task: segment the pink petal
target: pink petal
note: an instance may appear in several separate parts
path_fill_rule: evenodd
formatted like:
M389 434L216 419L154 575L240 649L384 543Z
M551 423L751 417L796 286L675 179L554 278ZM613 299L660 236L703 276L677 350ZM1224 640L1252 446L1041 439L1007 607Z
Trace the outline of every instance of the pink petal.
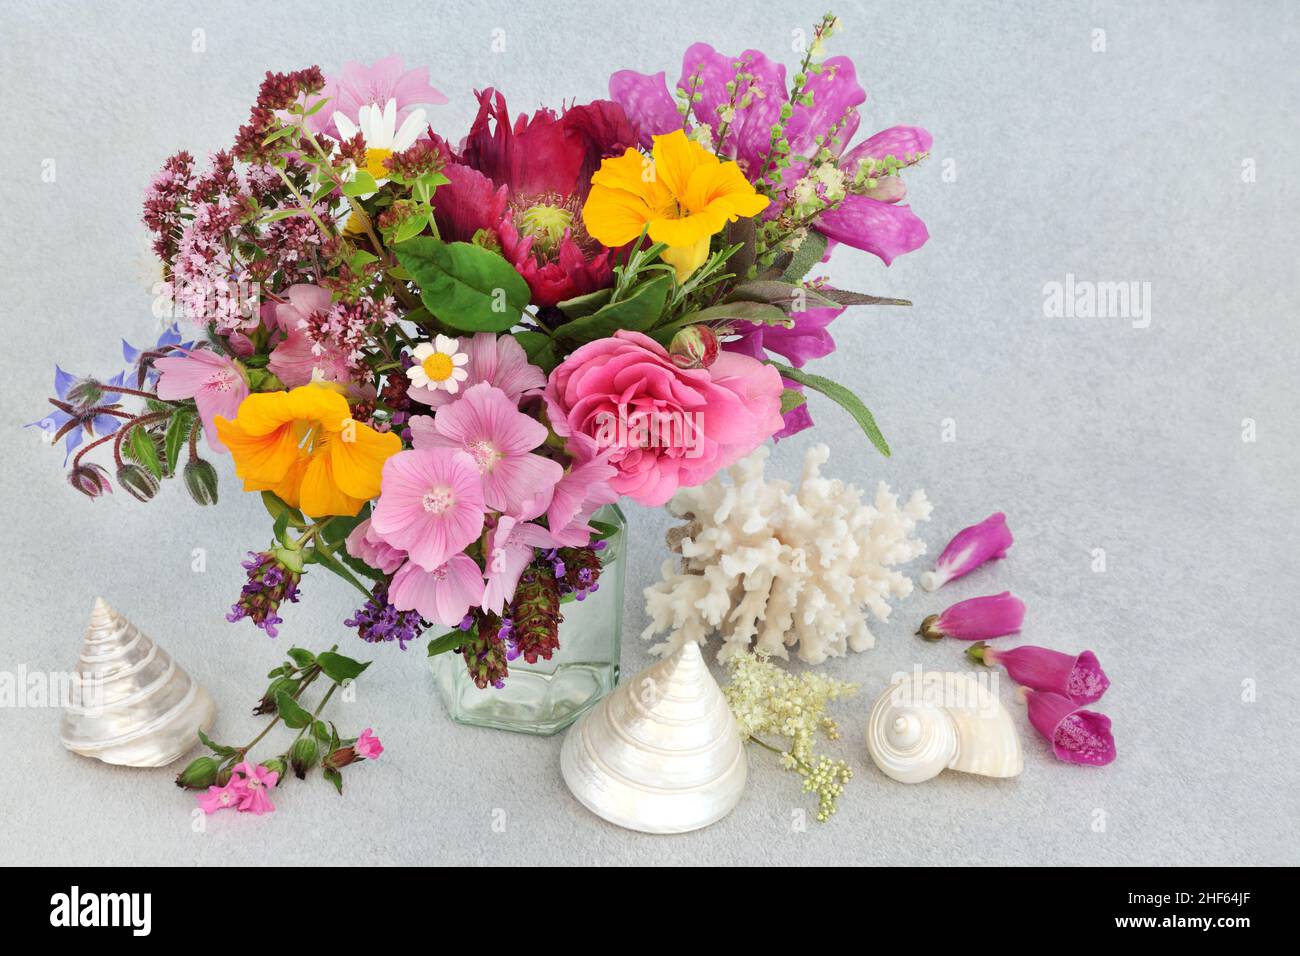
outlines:
M629 119L640 128L640 144L647 149L652 148L653 136L667 133L681 126L681 118L676 109L676 103L666 86L666 74L662 71L651 75L623 69L611 75L609 82L610 98L622 106Z
M888 265L898 256L921 247L929 237L928 231L922 221L911 211L910 206L884 202L864 196L849 195L833 209L821 214L816 221L817 228L831 239L874 254Z
M398 610L417 610L426 620L448 628L457 626L471 607L476 606L483 590L483 577L476 562L463 553L450 556L447 562L433 571L428 571L413 562L407 562L393 577L389 590L390 600Z

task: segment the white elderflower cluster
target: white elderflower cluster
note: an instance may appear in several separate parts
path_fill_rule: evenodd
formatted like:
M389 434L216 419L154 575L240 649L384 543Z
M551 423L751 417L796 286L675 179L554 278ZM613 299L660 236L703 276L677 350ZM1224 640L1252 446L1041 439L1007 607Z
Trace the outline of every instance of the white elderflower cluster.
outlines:
M902 505L884 482L878 483L874 503L867 504L856 486L821 476L820 468L830 456L825 444L808 449L799 486L763 477L768 448L762 447L704 485L679 490L667 507L689 523L669 533L681 555L680 568L671 559L663 565L663 580L644 591L649 622L643 638L668 630L668 639L653 649L666 654L690 639L704 644L714 631L723 635L720 661L751 650L785 659L794 646L800 659L810 664L875 646L866 613L883 622L890 616L890 599L908 596L914 584L895 568L924 553L925 544L913 536L919 522L929 519L931 504L919 489Z

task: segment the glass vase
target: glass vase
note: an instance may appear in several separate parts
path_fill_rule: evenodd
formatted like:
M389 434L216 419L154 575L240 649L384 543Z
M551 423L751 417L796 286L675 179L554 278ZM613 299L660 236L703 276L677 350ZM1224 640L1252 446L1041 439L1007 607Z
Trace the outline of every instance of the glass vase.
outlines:
M558 631L559 646L550 659L529 664L521 657L509 663L509 673L502 688L478 688L468 673L462 656L452 651L434 656L430 662L441 699L452 719L458 723L547 736L567 727L615 687L619 674L627 538L626 519L617 505L608 505L596 512L593 519L618 528L605 542L598 588L581 601L569 599L560 606L563 618Z

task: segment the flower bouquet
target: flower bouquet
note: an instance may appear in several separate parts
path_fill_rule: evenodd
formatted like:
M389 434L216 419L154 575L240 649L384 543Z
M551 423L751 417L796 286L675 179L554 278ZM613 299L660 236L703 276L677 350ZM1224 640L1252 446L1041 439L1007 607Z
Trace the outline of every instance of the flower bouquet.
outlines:
M228 618L251 621L273 638L309 567L328 569L362 592L363 604L345 623L366 641L408 644L431 627L430 654L457 651L478 688L501 687L516 659L548 661L557 650L564 603L598 588L604 540L615 530L597 511L622 499L660 506L680 487L698 485L765 442L811 426L804 391L818 390L847 409L883 454L889 450L870 412L851 391L803 368L835 347L827 327L847 306L908 303L839 289L812 274L838 242L869 251L886 263L926 242L926 228L905 203L902 172L928 155L931 137L917 127L896 126L853 144L865 94L847 57L824 57L824 44L839 24L829 15L814 28L794 74L756 50L729 57L700 42L689 47L674 91L660 74L613 73L607 99L511 117L501 91L483 90L468 134L455 142L430 121L445 97L396 57L326 75L318 67L267 75L233 146L200 165L185 151L171 157L148 186L143 213L164 273L157 300L166 327L154 346L124 350L130 367L110 378L55 373L54 412L40 424L70 453L69 483L93 499L118 486L143 502L177 474L199 505L217 501L217 471L203 454L228 454L245 491L260 493L269 513L269 542L246 561L247 581Z

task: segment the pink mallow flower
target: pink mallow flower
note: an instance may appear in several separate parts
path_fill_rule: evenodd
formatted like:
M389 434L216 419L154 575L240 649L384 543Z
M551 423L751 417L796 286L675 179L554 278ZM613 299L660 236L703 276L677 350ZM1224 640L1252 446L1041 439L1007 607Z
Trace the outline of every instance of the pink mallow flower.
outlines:
M594 529L587 523L600 507L617 501L619 496L609 483L618 475L618 469L609 463L612 449L599 450L593 440L583 435L571 435L566 446L573 459L569 469L555 486L547 512L547 525L556 545L562 547L583 547L589 544Z
M512 336L483 332L458 339L458 350L469 355L469 363L464 367L469 376L459 385L462 391L482 382L490 384L504 392L516 405L523 396L540 392L546 386L546 377L540 368L529 363L523 348ZM444 390L412 386L406 391L409 397L424 404L437 408L458 400L458 396Z
M1111 763L1117 757L1109 718L1097 712L1081 709L1067 697L1046 691L1036 691L1026 687L1020 690L1027 703L1029 720L1038 732L1050 742L1057 758L1063 761L1082 765L1101 766Z
M484 500L487 508L525 518L535 517L545 511L551 500L553 489L565 472L562 464L532 452L545 442L549 432L545 425L520 411L505 392L484 381L467 389L458 400L441 408L435 416L415 416L410 422L414 447L418 449L443 447L459 449L470 455L482 476Z
M928 640L938 640L946 636L962 640L985 640L1018 632L1022 624L1025 610L1025 604L1008 591L1000 594L973 598L954 604L941 613L926 616L918 633Z
M407 555L404 550L392 547L372 532L371 519L368 518L358 523L346 539L345 546L349 555L386 574L390 574L406 563Z
M988 561L1003 558L1013 542L1013 537L1006 524L1005 515L999 511L978 524L968 527L957 533L937 559L933 570L920 575L920 583L929 592L976 569Z
M279 776L278 772L269 770L262 766L245 761L234 768L235 775L243 774L243 791L238 804L238 811L249 812L260 815L275 809L269 798L268 791L276 786Z
M382 472L380 496L371 516L371 534L390 546L405 550L413 561L427 571L435 571L452 557L478 538L483 528L485 513L481 477L474 459L464 452L449 448L426 448L401 452L385 461Z
M463 553L455 553L431 572L413 561L407 561L393 577L388 592L389 601L397 611L417 610L425 620L449 628L457 626L472 607L478 607L484 588L483 575L476 561Z
M556 543L546 529L534 523L522 521L508 515L502 515L487 540L487 584L484 590L481 605L483 609L499 615L512 599L522 573L535 556L535 548L553 548Z
M1095 702L1103 696L1110 683L1094 653L1086 650L1077 656L1037 646L1026 645L1006 650L996 650L980 641L967 649L967 656L973 660L991 666L1002 665L1015 682L1032 690L1050 692L1067 697L1079 706Z
M366 728L357 739L354 745L355 752L364 759L371 760L377 759L383 752L384 748L378 738L374 736L372 728Z
M218 416L232 420L236 417L240 405L251 392L240 368L233 360L208 349L195 349L184 353L175 353L155 360L154 365L160 374L157 389L158 398L168 401L191 399L195 401L208 445L216 451L224 451L225 447L219 439L213 420Z
M780 398L783 386L777 370L746 355L723 351L708 369L678 369L666 349L643 333L620 330L614 336L587 343L575 351L551 373L544 395L553 429L564 438L580 434L594 440L599 448L612 450L609 461L617 470L610 487L646 506L663 505L679 487L697 486L741 458L783 427Z
M428 67L406 70L400 55L391 55L369 66L354 62L345 63L338 75L327 76L320 96L330 98L325 107L307 118L308 125L315 132L337 137L338 131L332 118L336 111L355 121L364 105L384 107L390 100L396 101L398 124L418 105L441 105L447 103L447 97L428 83Z

